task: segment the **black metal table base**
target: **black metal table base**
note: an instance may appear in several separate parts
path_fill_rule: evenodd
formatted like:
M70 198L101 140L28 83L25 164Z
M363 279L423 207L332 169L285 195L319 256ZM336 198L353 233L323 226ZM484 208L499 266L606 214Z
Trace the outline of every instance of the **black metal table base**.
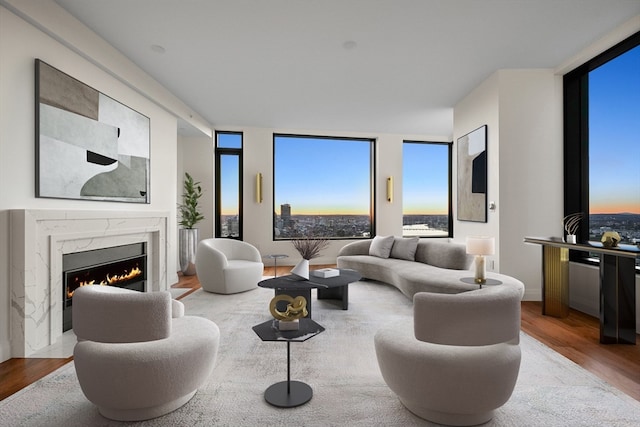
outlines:
M313 391L311 387L305 383L298 381L283 381L274 384L267 388L264 395L266 401L270 404L277 407L288 408L299 406L308 402L313 397Z

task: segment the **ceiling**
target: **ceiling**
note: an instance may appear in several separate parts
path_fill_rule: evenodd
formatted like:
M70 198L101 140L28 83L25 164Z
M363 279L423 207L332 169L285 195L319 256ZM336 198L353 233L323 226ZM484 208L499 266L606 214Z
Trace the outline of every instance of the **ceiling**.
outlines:
M453 137L453 106L496 70L514 68L555 68L621 24L640 13L640 0L229 0L55 0L60 5L106 40L209 122L213 128L246 127L376 133L393 133Z

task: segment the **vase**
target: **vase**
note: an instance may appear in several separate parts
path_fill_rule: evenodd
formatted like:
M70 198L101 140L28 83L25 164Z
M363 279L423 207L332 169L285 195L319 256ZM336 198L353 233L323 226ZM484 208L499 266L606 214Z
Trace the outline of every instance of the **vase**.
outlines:
M566 243L575 244L576 244L576 235L574 234L570 234L566 236Z
M291 272L292 274L305 279L308 280L309 278L309 260L303 259L301 261L297 263L294 267Z
M198 241L198 228L194 228L190 229L179 229L179 259L181 272L186 276L196 275L196 270L195 264L196 258L196 252Z

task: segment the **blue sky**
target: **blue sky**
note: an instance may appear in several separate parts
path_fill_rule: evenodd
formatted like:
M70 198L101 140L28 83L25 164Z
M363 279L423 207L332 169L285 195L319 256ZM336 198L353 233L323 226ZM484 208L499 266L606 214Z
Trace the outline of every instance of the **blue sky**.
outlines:
M349 140L349 144L342 140L324 138L284 137L276 137L274 180L276 184L275 193L275 210L279 214L281 204L291 204L291 215L304 214L331 214L336 212L349 214L368 215L370 211L369 189L370 185L370 140Z
M640 45L633 49L596 69L589 74L589 133L590 155L589 163L590 173L590 213L613 213L628 212L640 214Z

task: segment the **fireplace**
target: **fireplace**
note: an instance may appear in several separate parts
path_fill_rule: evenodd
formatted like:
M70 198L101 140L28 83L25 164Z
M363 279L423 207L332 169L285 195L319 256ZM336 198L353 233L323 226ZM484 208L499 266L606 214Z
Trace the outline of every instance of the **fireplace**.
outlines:
M62 328L63 332L72 329L72 304L74 291L82 286L113 286L145 292L147 264L146 242L138 243L79 252L64 254L62 262L63 274L62 282L63 322Z
M146 245L146 266L144 292L151 292L168 290L168 284L178 281L176 261L169 250L174 240L167 237L174 235L175 227L168 212L152 211L99 210L99 211L19 209L10 211L10 281L11 285L10 318L10 337L11 357L28 357L57 343L63 336L63 293L66 285L63 281L63 257L68 254L142 243ZM61 354L57 357L69 357Z

